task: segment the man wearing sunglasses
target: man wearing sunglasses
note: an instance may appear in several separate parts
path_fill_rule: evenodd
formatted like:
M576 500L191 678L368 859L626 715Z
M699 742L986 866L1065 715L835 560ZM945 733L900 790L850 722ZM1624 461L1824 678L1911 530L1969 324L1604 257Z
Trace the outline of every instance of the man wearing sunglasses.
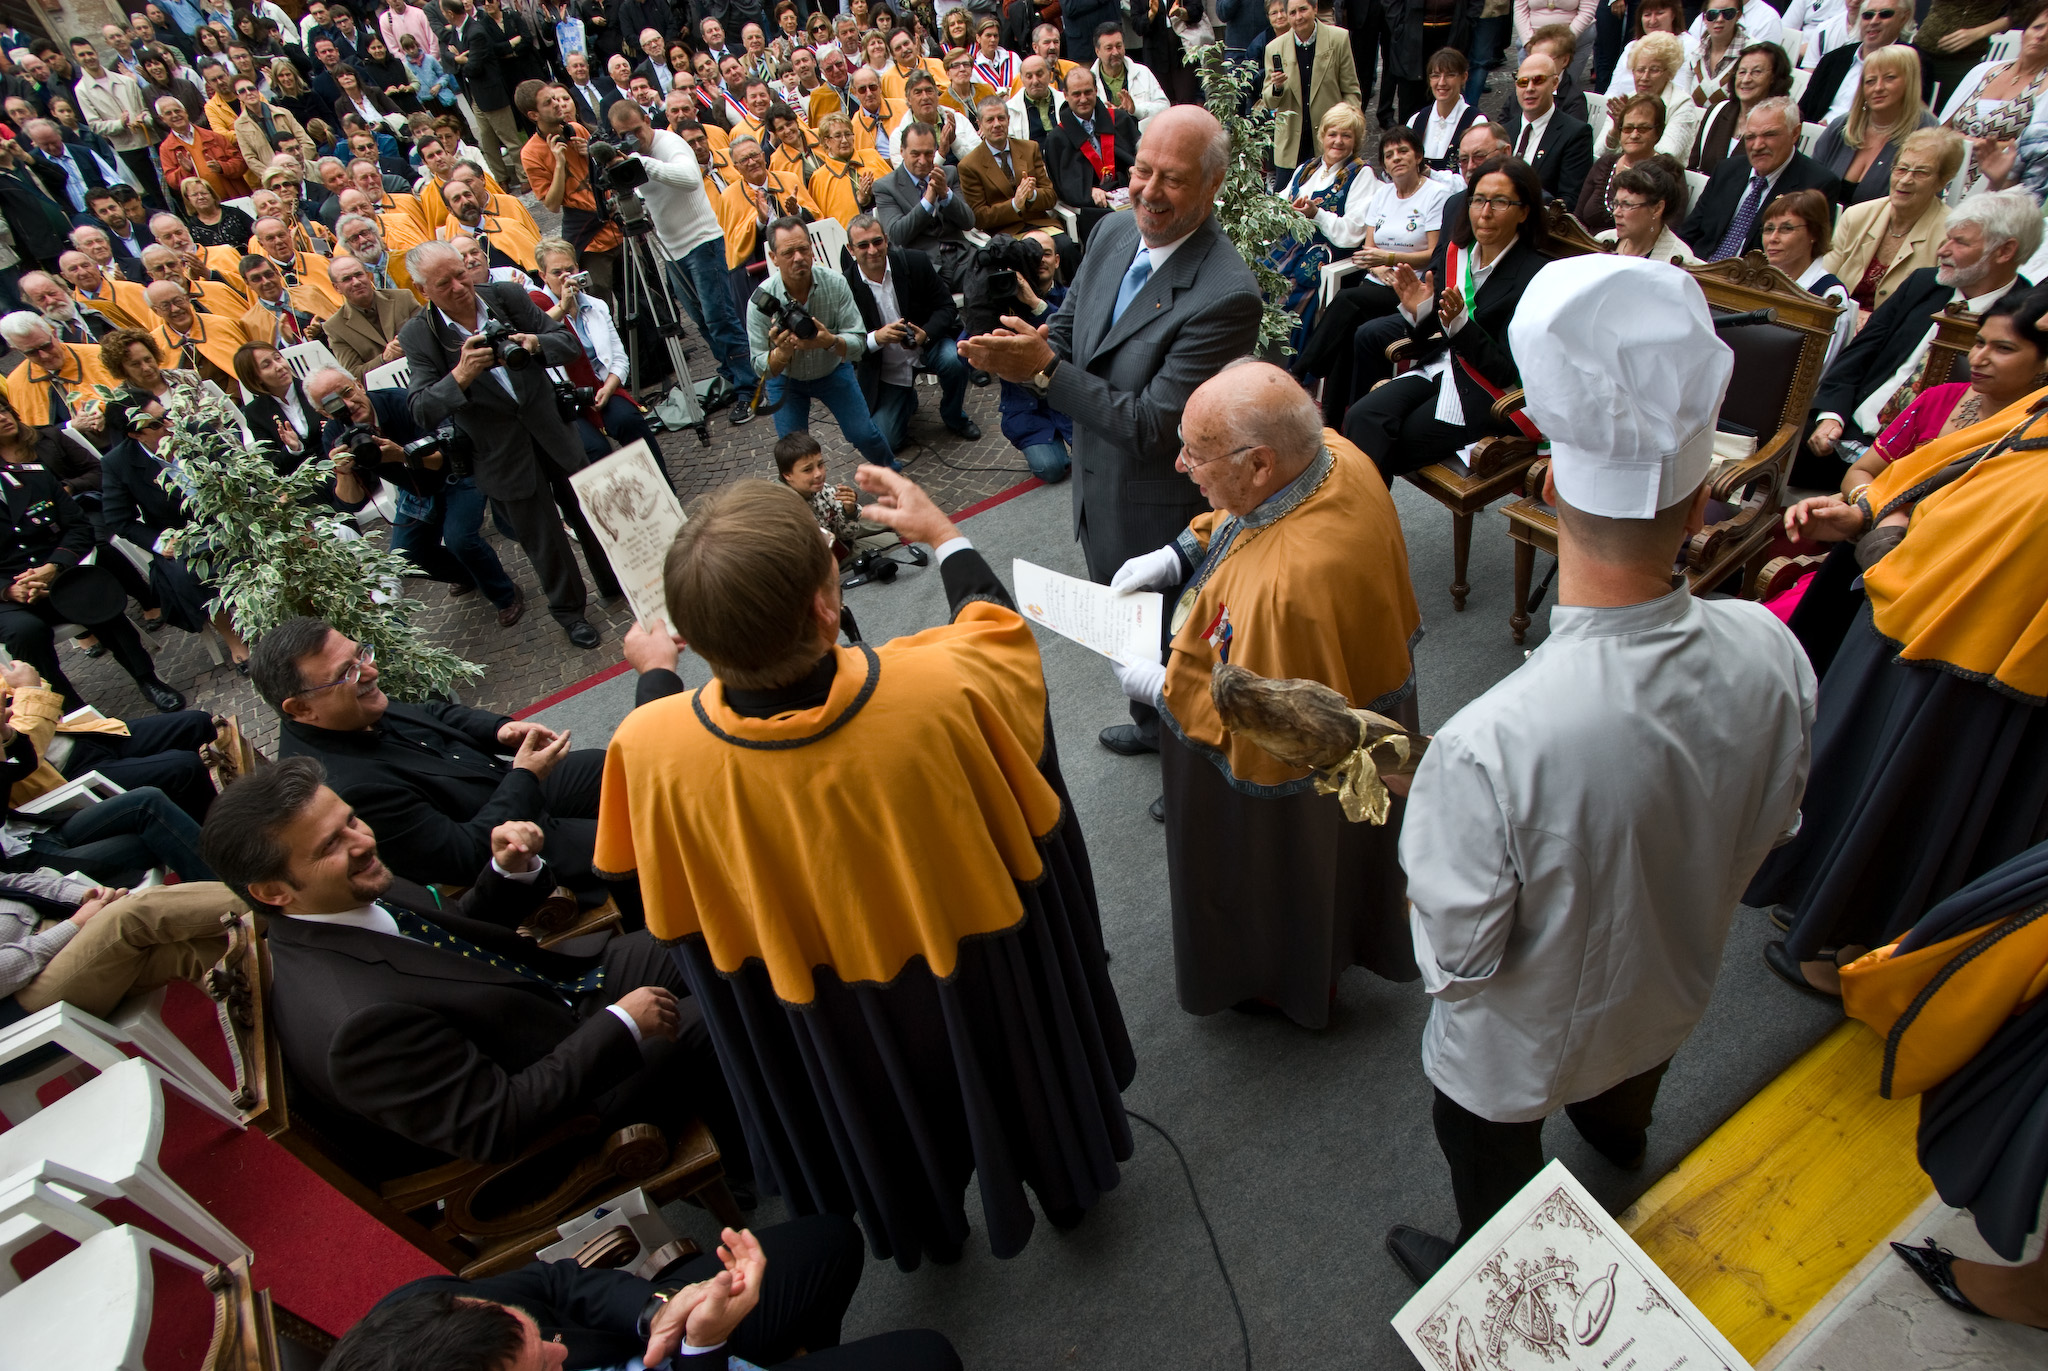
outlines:
M1865 59L1883 47L1899 42L1901 33L1913 14L1912 6L1904 0L1867 0L1854 11L1861 42L1840 43L1826 51L1819 59L1799 103L1803 121L1824 124L1846 115L1859 84ZM1926 100L1932 85L1932 66L1924 63L1921 68L1922 98Z
M1546 53L1531 53L1519 66L1515 81L1515 100L1506 113L1502 126L1512 145L1512 154L1536 170L1546 195L1574 205L1594 161L1590 126L1559 108L1555 103L1562 70L1556 59Z

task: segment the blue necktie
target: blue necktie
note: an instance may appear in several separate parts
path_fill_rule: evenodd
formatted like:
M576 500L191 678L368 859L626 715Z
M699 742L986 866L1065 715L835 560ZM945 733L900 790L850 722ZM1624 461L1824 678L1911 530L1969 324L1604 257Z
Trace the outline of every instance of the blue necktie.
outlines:
M1764 175L1753 174L1748 189L1726 234L1710 260L1719 261L1735 256L1740 252L1760 212L1767 184Z
M1123 279L1114 304L1111 319L1112 327L1116 324L1134 298L1142 291L1152 272L1152 267L1149 250L1141 248Z

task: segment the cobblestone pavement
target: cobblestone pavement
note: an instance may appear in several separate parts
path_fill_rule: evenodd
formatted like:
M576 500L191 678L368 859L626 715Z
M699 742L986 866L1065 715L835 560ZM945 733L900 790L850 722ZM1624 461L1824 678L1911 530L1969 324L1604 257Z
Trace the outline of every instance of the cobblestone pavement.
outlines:
M491 605L479 594L450 601L445 585L408 579L405 589L424 606L419 620L436 641L485 668L484 675L459 692L463 702L510 713L620 662L619 644L632 619L625 600L590 600L587 617L603 638L599 647L585 652L571 645L549 615L532 568L518 545L500 537L486 519L485 532L527 598L527 615L511 630L499 628ZM943 508L959 510L1030 477L1021 454L1001 438L997 409L998 385L968 389L967 410L985 435L972 443L947 431L937 418L937 388L918 387L920 406L901 457L907 474L924 485ZM776 436L772 415L734 429L723 410L709 416L710 444L702 445L693 430L660 435L659 444L669 475L685 503L735 480L775 476L772 452ZM273 750L277 732L275 713L260 703L248 681L229 667L213 665L200 639L172 629L147 637L158 652L159 675L187 696L191 706L236 715L263 751ZM73 645L59 650L65 670L85 698L111 717L143 717L154 710L110 656L89 660ZM831 480L849 482L859 458L821 406L813 406L813 423L829 459ZM708 375L708 350L692 337L689 364L698 378Z

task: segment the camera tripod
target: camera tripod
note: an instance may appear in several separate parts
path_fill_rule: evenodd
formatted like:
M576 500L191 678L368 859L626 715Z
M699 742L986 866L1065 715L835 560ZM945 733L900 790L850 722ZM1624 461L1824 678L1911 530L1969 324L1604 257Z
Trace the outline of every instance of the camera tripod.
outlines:
M652 324L665 343L676 377L675 395L680 396L689 424L704 447L710 444L709 424L688 369L680 311L671 291L667 269L673 260L655 235L643 207L638 215L621 214L617 217L623 238L617 282L621 319L633 375L641 377L640 324L644 320Z

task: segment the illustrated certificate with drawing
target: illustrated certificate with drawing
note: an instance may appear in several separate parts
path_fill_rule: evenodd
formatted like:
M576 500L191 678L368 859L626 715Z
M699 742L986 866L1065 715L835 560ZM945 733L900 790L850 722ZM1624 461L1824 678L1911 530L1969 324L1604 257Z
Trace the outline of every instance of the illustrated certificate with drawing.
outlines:
M1115 594L1106 586L1058 573L1018 558L1013 563L1013 591L1021 611L1027 618L1122 665L1159 663L1163 601L1159 592Z
M1440 1371L1748 1371L1748 1364L1559 1161L1554 1160L1445 1264L1391 1320L1421 1366Z
M644 624L668 623L663 577L666 554L686 516L648 443L641 439L569 475L588 522L610 562L637 620Z

